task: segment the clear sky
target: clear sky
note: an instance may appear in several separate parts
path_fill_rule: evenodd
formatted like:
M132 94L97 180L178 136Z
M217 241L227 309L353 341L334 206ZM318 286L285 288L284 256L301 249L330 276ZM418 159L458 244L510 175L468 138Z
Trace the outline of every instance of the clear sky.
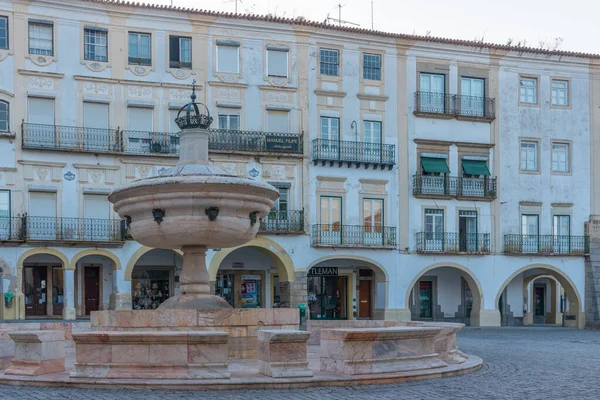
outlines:
M510 37L516 42L526 40L528 46L539 47L540 39L553 44L556 38L564 39L559 49L595 53L600 53L600 0L391 0L373 0L374 28L382 31L413 34L425 34L429 31L432 36L437 36L471 40L484 38L486 42L505 44ZM238 13L272 14L288 17L303 16L310 20L323 21L328 17L339 18L337 3L342 5L341 19L357 24L366 29L371 28L371 0L238 0ZM235 12L235 0L172 0L174 5L202 9ZM141 2L170 5L171 0L135 0Z

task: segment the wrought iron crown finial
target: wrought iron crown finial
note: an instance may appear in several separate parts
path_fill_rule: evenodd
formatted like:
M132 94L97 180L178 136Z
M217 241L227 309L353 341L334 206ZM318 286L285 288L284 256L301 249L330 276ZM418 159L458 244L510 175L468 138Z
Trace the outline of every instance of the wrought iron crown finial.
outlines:
M195 92L196 86L196 80L194 79L192 83L192 87L191 102L182 107L179 111L175 121L180 129L192 129L196 128L205 129L209 129L213 119L210 115L210 112L207 106L201 103L196 103L196 99L197 97ZM205 109L201 112L198 106L201 106Z
M193 79L192 86L192 92L191 97L192 103L195 103L196 98L197 98L195 93L196 81L197 83L196 79Z

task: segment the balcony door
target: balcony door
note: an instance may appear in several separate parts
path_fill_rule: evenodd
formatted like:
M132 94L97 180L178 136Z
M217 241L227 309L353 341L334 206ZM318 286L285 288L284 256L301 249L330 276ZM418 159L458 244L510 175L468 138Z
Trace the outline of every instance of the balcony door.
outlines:
M84 117L83 121L84 127L83 132L83 136L76 145L77 148L83 148L86 150L97 150L102 151L119 150L113 146L117 145L116 140L110 137L109 126L109 105L105 103L83 102Z
M418 181L416 185L420 185L419 191L421 194L442 195L448 194L448 183L445 175L450 173L445 157L427 157L422 155L420 159L421 163L421 170L420 181Z
M444 210L440 209L425 209L425 251L438 251L440 252L444 250Z
M459 252L478 252L477 227L477 211L465 210L459 210Z
M333 245L342 243L342 198L340 197L321 196L320 201L320 244L329 244Z
M384 213L384 203L383 199L363 199L364 235L363 239L365 244L371 246L383 245L384 243L383 229Z
M179 112L179 108L175 109L169 109L169 133L170 147L169 152L173 154L179 154L179 148L180 142L179 133L181 130L178 126L175 121Z
M266 231L286 231L290 229L290 224L293 223L289 218L289 206L288 208L289 200L289 187L278 187L279 197L274 203L274 206L271 210L265 222L267 223Z
M445 111L445 76L441 74L436 74L420 73L420 80L419 111L427 112L444 113Z
M145 154L152 152L162 152L162 143L153 143L153 116L154 112L153 108L137 107L128 107L128 116L127 149L128 153Z
M554 249L554 253L569 253L570 251L571 240L570 239L570 215L554 215L553 220Z
M27 130L26 137L23 138L25 144L37 147L54 148L60 145L61 140L66 138L56 137L55 130L55 102L53 98L28 97L27 122L30 124Z
M9 190L0 190L0 240L8 240L15 236L16 232L12 232L13 228L14 229L18 227L13 225L11 222L11 210L10 208L11 204L10 200L11 198Z
M363 132L364 136L363 151L364 151L363 158L364 161L373 162L381 162L382 158L382 124L378 121L364 121Z
M321 120L320 134L322 141L319 151L321 153L321 157L335 160L340 159L340 136L339 127L340 123L339 118L327 117L321 117L320 122Z
M460 191L462 196L479 197L485 197L489 192L489 180L490 172L487 166L487 160L483 159L482 160L476 159L462 159L461 163L463 175L462 175Z
M539 253L539 215L525 214L521 216L522 221L521 225L522 235L522 253Z
M461 77L461 92L460 111L461 115L477 116L484 117L484 100L485 102L484 94L485 80L480 78L475 78Z
M108 241L111 239L110 210L110 204L106 195L98 194L84 194L84 217L83 230L84 240L89 241Z
M28 238L36 240L55 240L62 234L59 230L60 226L57 222L57 197L55 192L29 192L29 213L27 219L27 232Z

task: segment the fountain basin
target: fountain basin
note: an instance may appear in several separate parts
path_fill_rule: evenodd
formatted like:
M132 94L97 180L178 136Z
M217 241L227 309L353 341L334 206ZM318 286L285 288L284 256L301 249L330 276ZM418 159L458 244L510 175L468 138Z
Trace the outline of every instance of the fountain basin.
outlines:
M175 175L164 176L136 181L117 189L109 196L109 200L114 203L114 209L122 217L128 220L131 233L135 240L147 246L160 248L177 249L189 246L199 246L222 248L239 246L251 240L257 233L259 226L259 219L265 217L273 206L278 194L275 188L268 184L258 181L226 175Z

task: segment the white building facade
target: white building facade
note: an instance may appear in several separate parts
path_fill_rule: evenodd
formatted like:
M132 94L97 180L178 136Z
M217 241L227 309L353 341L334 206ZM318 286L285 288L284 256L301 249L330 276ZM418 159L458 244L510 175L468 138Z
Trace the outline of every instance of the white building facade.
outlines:
M207 260L215 292L236 307L294 307L305 303L310 320L380 319L454 321L483 325L547 323L584 326L585 255L590 251L584 228L592 203L591 175L593 56L482 46L474 43L348 30L309 22L222 15L157 7L74 0L0 1L0 258L3 293L14 293L15 301L2 307L2 319L46 317L80 318L97 309L152 309L177 292L182 259L177 251L146 248L131 239L106 199L111 190L127 182L155 175L176 162L179 142L174 117L188 101L194 79L198 98L214 118L210 142L210 161L229 172L269 182L280 190L280 198L253 241L237 249L211 249Z

